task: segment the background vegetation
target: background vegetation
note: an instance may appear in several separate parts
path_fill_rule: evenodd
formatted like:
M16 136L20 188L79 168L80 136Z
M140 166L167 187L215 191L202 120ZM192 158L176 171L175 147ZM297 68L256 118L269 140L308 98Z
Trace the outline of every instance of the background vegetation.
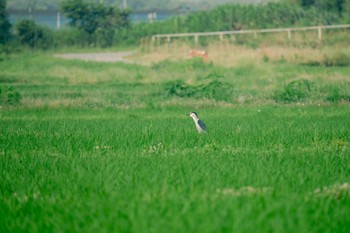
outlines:
M225 3L229 2L242 3L251 3L266 2L270 0L234 0L236 1L228 0L219 0L215 1L205 0L189 0L185 1L177 0L170 0L166 1L158 0L127 0L128 7L133 10L149 10L153 9L172 10L179 7L187 7L194 8L194 10L200 9L204 9ZM8 8L13 9L19 9L26 10L31 7L32 9L51 10L57 10L60 6L61 0L52 0L48 1L42 0L11 0L8 4ZM123 6L123 0L83 0L87 3L102 3L111 6Z
M6 2L5 0L1 0L0 3L0 32L1 30L0 39L0 44L4 44L5 43L9 40L10 36L10 28L11 26L6 13Z
M133 45L139 44L141 39L148 38L153 34L187 32L222 31L263 28L292 27L338 24L344 24L349 23L350 7L350 0L332 1L325 0L311 1L291 1L271 2L266 4L244 5L235 4L219 6L209 11L200 11L186 16L176 17L169 20L146 23L130 24L130 10L122 10L117 7L93 3L87 3L81 0L67 0L62 3L60 7L66 16L70 21L71 28L59 31L52 31L46 28L40 27L33 22L25 24L21 22L13 26L12 31L15 36L13 41L22 44L31 46L36 43L35 49L41 47L45 49L51 48L72 47L103 47ZM9 27L3 7L2 22L5 33L2 40L10 41ZM39 40L36 42L31 42L33 36L33 32L37 32L33 39ZM23 38L28 38L28 41L23 41ZM22 29L26 24L27 30ZM27 31L29 35L23 34Z

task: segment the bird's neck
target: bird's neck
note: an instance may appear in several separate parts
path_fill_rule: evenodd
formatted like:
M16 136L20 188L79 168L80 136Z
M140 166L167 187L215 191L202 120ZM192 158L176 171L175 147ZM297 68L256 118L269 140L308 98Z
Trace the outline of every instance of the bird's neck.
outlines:
M195 122L196 122L200 119L196 116L194 116L192 117Z

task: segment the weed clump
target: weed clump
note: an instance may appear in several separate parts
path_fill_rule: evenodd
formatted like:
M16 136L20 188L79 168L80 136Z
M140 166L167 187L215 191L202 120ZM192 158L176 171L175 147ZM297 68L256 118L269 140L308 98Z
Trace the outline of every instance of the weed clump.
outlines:
M350 95L342 94L340 90L340 89L335 87L335 88L332 89L330 94L325 98L325 100L333 103L337 103L343 101L350 101Z
M319 61L311 60L303 64L313 66L337 67L343 67L350 66L350 55L344 52L342 52L338 51L338 52L328 54L324 54L322 59Z
M194 95L194 88L184 83L184 82L180 80L175 80L177 81L172 81L168 82L164 85L165 87L166 96L170 96L185 97L190 97Z
M3 105L16 105L20 103L21 98L21 94L17 91L11 86L0 86L0 104Z
M289 83L285 86L283 91L277 92L275 93L273 97L276 102L284 102L289 103L302 101L310 97L312 90L313 84L314 83L308 80L302 79L300 80L296 80Z
M189 85L180 80L178 80L169 82L164 85L165 92L167 97L172 97L174 96L184 98L190 97L198 99L204 98L209 99L213 99L219 101L230 101L232 97L233 87L229 83L221 82L216 80L211 82L207 84L203 84L195 86L196 85Z
M229 101L232 97L233 93L233 89L231 85L227 83L218 81L213 81L206 85L202 85L198 86L198 90L199 97L205 97L203 98L213 99L221 101Z
M330 67L341 66L339 67L349 66L350 64L350 55L347 54L343 52L337 52L337 53L330 55L325 55L323 61L324 65Z

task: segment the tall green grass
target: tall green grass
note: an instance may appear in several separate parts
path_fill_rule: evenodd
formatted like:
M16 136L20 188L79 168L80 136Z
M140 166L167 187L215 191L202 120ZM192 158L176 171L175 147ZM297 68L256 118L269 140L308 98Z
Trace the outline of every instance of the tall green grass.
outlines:
M350 68L299 65L287 63L244 63L232 69L195 61L164 62L148 67L123 64L103 64L91 62L65 61L44 54L22 55L10 56L0 63L1 90L12 93L18 93L22 97L15 103L0 102L0 232L253 232L349 232L350 176L349 170L350 138L349 104L347 99L339 96L348 96ZM208 127L208 133L199 135L191 118L184 115L195 110ZM332 93L337 102L326 98ZM304 88L307 83L311 88Z
M186 118L182 108L148 110L84 109L62 109L13 110L1 113L1 198L2 232L28 231L33 232L51 231L118 232L221 232L232 231L249 232L257 230L261 232L347 232L349 204L349 158L350 148L348 107L241 107L232 109L203 109L200 114L210 130L206 135L197 135L191 119ZM333 189L331 193L322 190ZM345 184L346 189L339 188Z

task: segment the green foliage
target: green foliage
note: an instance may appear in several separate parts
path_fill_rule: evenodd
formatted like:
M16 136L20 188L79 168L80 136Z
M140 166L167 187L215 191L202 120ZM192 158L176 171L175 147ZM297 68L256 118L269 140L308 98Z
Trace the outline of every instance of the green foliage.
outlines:
M126 28L129 24L129 16L130 12L127 10L121 10L118 8L105 6L101 4L92 4L86 3L81 0L67 0L62 3L62 9L64 13L70 21L69 23L72 27L76 28L85 32L89 35L89 43L95 43L100 46L104 47L111 46L113 43L114 34L116 29L121 28Z
M87 47L90 45L89 40L89 35L85 32L74 28L70 28L68 29L64 29L57 31L54 32L54 38L53 36L54 42L54 46L59 48L70 47Z
M289 83L285 86L283 91L281 92L277 92L274 94L274 98L276 102L288 102L286 103L297 102L302 101L310 97L313 85L313 82L312 82L308 80L302 79L300 80L296 80Z
M21 94L17 91L16 91L14 87L10 86L0 85L0 104L3 105L16 105L20 103L21 98Z
M329 101L333 103L337 103L343 101L350 101L350 95L348 92L347 94L343 93L342 92L339 87L335 86L334 86L330 88L330 94L326 97L326 101Z
M140 23L130 24L130 11L111 6L110 2L89 1L77 0L64 0L61 5L61 9L69 20L69 24L72 26L71 30L65 30L58 32L54 32L54 43L45 45L56 46L109 47L115 45L135 45L139 44L141 39L149 37L154 34L218 31L284 27L293 27L329 24L341 24L349 22L350 0L328 1L329 0L300 2L301 4L290 3L290 1L269 2L265 4L232 4L222 5L210 10L202 11L197 11L193 13L172 18L168 20L158 21L151 23ZM242 34L236 38L236 44L244 44L254 48L259 46L258 40L247 40ZM205 46L210 42L205 37L199 37L199 44ZM138 4L135 1L131 4ZM142 5L148 5L148 2ZM31 2L35 5L36 2ZM80 31L78 34L76 30Z
M123 32L128 34L132 38L148 37L153 34L176 33L197 32L218 31L241 30L268 28L291 27L322 25L343 23L347 15L337 11L336 12L326 7L319 8L313 7L303 7L297 4L289 3L284 1L282 2L270 2L266 4L258 4L254 5L250 4L229 4L217 7L211 10L197 12L181 17L175 17L169 20L147 24L148 23L135 24L130 30ZM237 44L246 43L243 37L238 37ZM258 45L253 42L250 46L255 47ZM199 41L205 45L206 42Z
M175 80L177 81L171 81L167 83L164 84L164 89L167 97L168 96L187 97L193 97L196 92L196 87L193 87L184 83L184 82L180 80Z
M51 31L42 27L38 25L32 20L22 20L15 26L16 34L17 38L22 45L24 45L28 46L32 48L47 48L51 47L52 43Z
M0 44L3 44L9 40L11 36L10 32L11 26L6 11L6 0L0 0Z
M142 11L155 9L168 10L172 10L180 8L183 8L184 11L193 10L199 10L207 8L211 8L217 5L227 3L229 0L218 0L214 1L206 0L186 0L185 2L182 0L170 0L166 1L162 0L128 0L127 3L129 8L133 10ZM8 2L9 8L14 9L26 10L30 7L43 10L57 10L57 9L62 1L60 0L49 0L51 1L43 0L12 0ZM84 0L84 2L89 3L99 3L103 2L109 6L122 5L123 0ZM235 0L235 2L240 3L262 3L267 2L272 0Z
M346 10L346 2L348 2L348 0L301 0L300 3L303 7L314 7L317 9L322 11L323 10L331 11L342 12Z
M198 87L199 91L198 92L198 96L202 98L213 99L219 101L228 101L228 102L232 101L233 95L233 89L232 84L226 83L228 82L223 82L216 80L214 80L207 84L203 84Z
M17 41L13 40L10 41L4 44L0 44L0 61L2 61L6 56L10 54L17 53L21 52L21 48L18 43Z
M197 32L237 30L267 28L290 27L295 27L328 24L344 23L347 14L335 12L327 8L322 9L318 9L314 7L304 8L298 5L284 2L272 2L267 4L247 5L232 4L217 7L213 10L201 12L197 12L184 17L176 17L170 20L148 24L138 24L133 26L132 30L126 32L133 35L137 38L141 33L145 36L160 33ZM246 43L243 37L238 37L237 44ZM256 47L257 45L253 43L251 46Z
M186 97L190 97L198 99L210 99L220 101L232 101L233 95L233 88L231 84L215 80L207 84L201 84L196 86L194 85L188 85L184 83L184 82L180 80L172 81L164 84L166 96L173 96L185 98Z

